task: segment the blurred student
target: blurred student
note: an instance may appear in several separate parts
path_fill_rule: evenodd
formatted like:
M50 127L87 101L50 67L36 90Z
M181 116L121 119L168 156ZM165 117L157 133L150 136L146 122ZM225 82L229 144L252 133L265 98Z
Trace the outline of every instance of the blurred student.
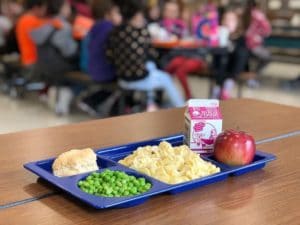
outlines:
M3 54L8 54L18 52L18 46L16 38L16 34L15 30L16 22L23 10L22 4L19 1L15 0L2 0L4 1L0 1L0 12L1 10L0 19L0 53Z
M248 28L246 32L246 42L247 46L251 53L257 61L257 65L253 71L259 75L264 67L270 62L271 58L271 54L268 49L264 45L264 39L270 35L272 30L270 23L263 12L259 8L255 0L248 0L247 3L245 13L245 26Z
M52 84L61 86L58 90L58 101L56 105L56 113L58 114L65 115L69 113L69 109L73 94L68 83L64 77L66 73L78 68L76 58L78 51L78 45L72 35L72 29L71 24L67 21L71 13L71 9L67 0L47 0L47 19L52 21L52 23L47 23L31 32L31 36L37 46L38 52L38 59L36 65L36 70L43 80L49 82Z
M122 88L126 89L146 91L149 92L148 99L148 112L156 109L153 92L157 89L161 89L165 91L172 105L172 106L179 107L184 105L184 101L176 87L171 77L166 73L158 69L155 64L151 61L151 57L155 58L156 56L151 45L151 39L145 23L144 10L143 4L138 0L126 0L121 10L123 15L124 23L120 26L113 30L110 36L107 54L116 69L116 73L119 79L119 83Z
M95 18L96 22L90 31L84 39L82 43L81 52L81 69L89 74L94 81L102 84L114 82L116 80L116 76L115 71L113 66L107 59L106 54L107 42L110 34L114 27L120 25L122 21L122 17L118 5L112 0L92 0L91 4L93 17ZM78 107L91 115L98 115L98 108L101 103L100 99L103 99L103 92L100 90L86 97L80 102L78 103Z
M149 1L148 5L147 10L146 18L148 23L159 23L161 18L161 11L160 7L159 2L158 0L153 0L155 1Z
M38 50L38 58L37 63L40 68L41 72L46 72L51 75L50 79L58 79L65 73L73 70L77 67L75 63L73 65L72 61L78 52L78 45L72 36L72 30L71 25L68 21L71 12L70 10L70 6L67 0L48 0L47 9L47 15L49 20L52 20L52 23L47 23L38 28L34 29L31 33L31 37L37 46Z
M196 38L201 40L205 44L209 46L217 46L218 44L218 17L219 17L217 8L213 1L212 0L208 0L204 5L201 1L200 3L198 7L200 7L192 17L192 26L193 34Z
M106 51L107 43L109 35L114 27L120 25L122 21L122 17L120 13L119 7L111 0L92 0L92 10L94 18L97 20L96 24L94 25L88 35L88 72L96 82L110 82L115 80L115 72L113 67L107 60L106 55Z
M95 21L92 14L92 10L93 10L91 6L92 2L92 0L67 0L71 3L72 14L71 18L73 22L73 35L78 41L82 41L90 30L94 24Z
M182 38L187 35L188 29L187 31L187 26L184 21L181 17L182 7L183 9L181 1L177 0L166 0L164 4L163 9L163 13L162 17L161 26L165 28L169 33L170 34L174 35L178 38Z
M240 63L238 58L235 65L233 61L229 64L230 57L234 57L236 51L240 49L238 46L235 50L233 43L235 41L229 38L237 31L238 27L238 17L236 13L233 9L224 8L219 14L219 43L220 47L224 48L224 51L218 51L213 54L213 59L212 66L215 76L216 84L213 88L211 97L213 98L225 100L230 97L230 93L233 87L234 87L234 83L233 76L231 76L233 69L228 67L234 67Z
M9 33L13 27L16 19L20 14L22 9L19 3L15 1L11 1L5 0L4 1L0 1L0 44L1 48L4 44L5 46L6 37Z
M206 64L200 55L194 54L185 57L184 55L180 56L174 57L170 62L165 68L167 72L176 76L180 82L183 88L185 95L186 99L190 99L192 96L190 88L188 82L187 78L189 74L199 72L206 67ZM164 6L162 24L165 29L171 34L175 35L179 38L182 38L187 32L187 27L184 22L181 18L181 8L178 2L179 1L171 0L166 1Z
M233 11L236 15L238 19L238 23L236 31L231 34L231 40L233 44L233 50L229 52L227 64L226 72L219 76L219 81L217 80L221 86L216 86L213 91L213 97L219 97L224 100L231 98L231 94L235 84L235 79L244 72L248 71L247 67L249 62L250 55L252 54L260 60L255 70L256 73L259 73L269 60L270 55L267 50L263 46L263 39L272 31L269 24L262 12L257 9L257 6L253 0L248 0L245 8L238 4L235 5ZM255 87L258 85L257 81L250 79L247 85ZM230 25L230 20L227 18L227 24Z
M170 35L165 28L162 27L160 23L161 21L161 8L159 4L159 1L155 0L153 1L149 1L148 6L146 10L146 13L147 27L151 37L154 40L158 40L162 41L164 40L168 41L169 40L173 37L173 38L177 38L173 35Z
M223 60L227 61L226 72L220 73L219 78L218 77L220 86L216 86L213 90L212 95L213 98L220 98L224 100L230 99L232 95L232 91L235 85L235 79L243 73L249 70L247 69L250 53L247 44L246 37L246 33L249 27L248 18L245 17L245 9L242 4L237 3L232 6L232 8L229 13L233 12L236 16L238 21L236 30L230 34L230 40L232 44L232 47L229 52L227 58L223 57ZM229 20L227 20L230 28L232 22ZM218 79L217 83L218 85Z
M20 16L23 11L23 6L21 2L22 1L16 0L2 0L0 4L1 6L1 10L3 15L9 19L12 23L15 23L17 18Z
M2 6L1 8L0 21L0 47L1 49L5 46L6 42L6 38L8 34L13 27L13 23L10 19L10 18L5 15L5 8L4 10Z
M45 19L47 7L47 0L25 0L25 10L26 8L25 14L22 15L17 22L16 29L16 34L20 52L21 56L21 61L23 66L26 70L26 76L32 76L32 72L33 66L37 60L37 49L35 44L31 36L31 32L35 29L40 27L46 23L46 19Z

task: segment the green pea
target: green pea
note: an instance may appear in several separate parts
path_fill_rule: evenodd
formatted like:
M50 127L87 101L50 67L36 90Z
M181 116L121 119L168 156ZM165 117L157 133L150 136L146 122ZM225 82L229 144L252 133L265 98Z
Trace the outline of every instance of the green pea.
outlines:
M125 191L125 188L122 187L122 189L121 187L119 191L122 195Z
M114 171L106 169L106 170L100 173L96 172L91 173L86 179L78 182L78 187L84 192L98 196L111 197L117 197L138 195L147 191L151 188L151 184L147 182L145 178L136 178L135 176L126 174L125 172L119 171Z
M123 179L121 181L123 185L127 183L127 180Z
M119 192L120 190L121 189L117 186L114 186L113 188L114 190Z
M137 188L136 187L132 187L130 191L133 195L134 194L137 192Z
M138 180L141 185L145 185L146 183L146 182L145 178L139 178Z

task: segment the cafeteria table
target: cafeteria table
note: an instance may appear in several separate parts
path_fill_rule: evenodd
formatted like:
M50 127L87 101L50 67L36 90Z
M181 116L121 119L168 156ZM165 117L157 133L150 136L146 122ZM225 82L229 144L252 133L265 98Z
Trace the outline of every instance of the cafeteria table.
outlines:
M153 113L143 113L51 128L41 129L10 134L0 135L1 154L0 163L0 224L96 224L212 224L235 224L239 223L248 224L298 224L299 220L300 187L299 172L299 166L300 155L298 150L300 141L300 109L292 107L248 99L239 99L222 102L221 106L224 122L224 129L231 128L243 130L252 134L257 141L258 149L275 154L278 159L268 165L265 169L234 178L177 195L161 195L153 197L142 205L125 209L95 210L40 180L34 175L23 169L22 165L26 162L49 158L57 155L72 148L79 148L90 147L95 149L181 133L183 129L184 120L182 108L158 111Z

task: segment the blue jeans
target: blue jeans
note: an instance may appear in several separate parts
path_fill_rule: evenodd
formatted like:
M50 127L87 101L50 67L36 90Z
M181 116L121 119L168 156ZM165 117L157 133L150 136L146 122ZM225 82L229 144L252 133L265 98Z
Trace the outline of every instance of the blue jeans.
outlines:
M147 62L146 67L149 72L148 76L145 78L141 80L135 81L122 81L124 80L119 81L119 85L123 88L129 90L147 91L148 93L148 103L153 103L154 101L154 91L157 90L163 90L167 95L173 107L181 107L185 105L184 99L182 95L178 90L175 85L171 77L168 73L159 70L153 62Z

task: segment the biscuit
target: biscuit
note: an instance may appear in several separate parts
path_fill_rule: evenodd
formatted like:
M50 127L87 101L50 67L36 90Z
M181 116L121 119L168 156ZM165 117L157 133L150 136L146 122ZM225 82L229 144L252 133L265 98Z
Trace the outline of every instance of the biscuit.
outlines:
M93 150L89 148L86 149L80 150L75 149L64 153L63 153L57 157L52 166L53 172L55 176L60 177L70 176L88 172L95 171L99 169L97 163L97 157Z

